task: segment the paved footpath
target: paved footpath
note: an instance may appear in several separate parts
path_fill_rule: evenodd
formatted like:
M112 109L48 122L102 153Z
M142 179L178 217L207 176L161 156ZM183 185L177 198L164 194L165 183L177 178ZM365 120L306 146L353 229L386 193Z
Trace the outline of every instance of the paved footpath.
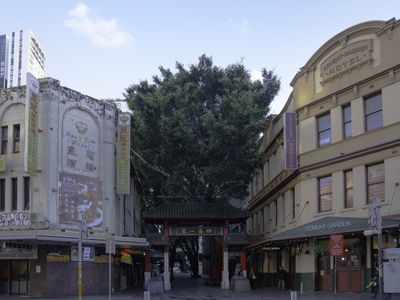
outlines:
M226 300L230 299L239 300L271 300L290 299L290 291L279 291L275 289L267 288L261 288L255 289L249 292L235 292L228 290L222 290L217 287L210 287L205 285L203 280L195 280L185 277L177 277L172 283L172 290L162 294L152 294L150 300ZM306 292L302 294L298 294L297 300L343 300L347 299L352 300L365 300L370 299L370 294L336 294L317 292ZM143 291L132 291L111 296L113 300L143 300ZM77 300L77 297L49 298L35 298L20 296L0 296L0 300L20 300L24 299L49 300ZM109 300L108 296L84 296L82 300ZM391 300L400 300L400 295L395 295Z

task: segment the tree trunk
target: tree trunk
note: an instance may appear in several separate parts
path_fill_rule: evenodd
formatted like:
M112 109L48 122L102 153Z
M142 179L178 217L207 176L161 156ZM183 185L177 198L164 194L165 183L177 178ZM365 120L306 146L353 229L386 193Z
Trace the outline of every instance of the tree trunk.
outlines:
M189 261L191 269L192 275L195 279L199 277L199 270L198 266L199 262L198 258L199 250L199 244L198 237L188 237L179 241L178 243L184 253L187 257Z

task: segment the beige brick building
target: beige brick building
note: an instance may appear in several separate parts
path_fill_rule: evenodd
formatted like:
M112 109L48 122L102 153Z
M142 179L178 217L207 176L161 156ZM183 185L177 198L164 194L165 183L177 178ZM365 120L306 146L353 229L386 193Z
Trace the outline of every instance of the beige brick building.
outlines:
M254 179L250 187L251 195L249 206L252 215L247 224L256 240L248 249L251 257L251 264L261 285L275 285L277 268L282 265L288 273L287 283L291 288L317 290L347 292L362 292L371 275L371 270L377 261L377 236L365 237L362 231L368 228L369 209L368 204L376 200L381 202L381 213L384 218L383 248L399 246L400 199L400 22L394 19L387 21L370 21L353 26L337 34L320 47L295 76L292 82L293 91L281 113L269 118L259 150L263 158L263 167L254 171ZM331 234L344 235L343 255L334 257L329 255L329 239ZM290 147L285 136L291 130L297 133L295 153L289 154L286 150ZM285 112L295 113L295 127L290 128L290 123L284 130ZM285 169L285 163L297 158L296 168Z

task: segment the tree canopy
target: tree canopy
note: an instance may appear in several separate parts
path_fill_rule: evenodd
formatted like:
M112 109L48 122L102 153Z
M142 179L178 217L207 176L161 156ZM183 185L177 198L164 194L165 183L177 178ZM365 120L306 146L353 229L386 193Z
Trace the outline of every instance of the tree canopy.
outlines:
M224 201L232 197L239 198L246 196L252 170L256 167L258 160L256 146L264 126L270 103L278 93L281 83L273 71L262 70L262 81L252 81L249 72L242 63L235 63L223 68L214 65L211 57L203 55L199 58L198 63L185 68L183 64L176 62L176 73L160 66L160 74L153 77L152 82L142 81L127 88L125 96L133 113L132 126L132 152L135 165L142 183L155 202L162 202L167 198L177 199L188 202L193 201L211 202Z

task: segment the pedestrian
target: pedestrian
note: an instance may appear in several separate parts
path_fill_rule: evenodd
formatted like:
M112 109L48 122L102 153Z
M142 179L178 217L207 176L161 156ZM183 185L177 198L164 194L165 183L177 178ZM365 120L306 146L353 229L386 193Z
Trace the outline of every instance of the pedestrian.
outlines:
M277 273L278 285L278 289L282 288L280 289L284 290L285 288L285 282L286 272L283 267L284 266L280 266L280 267Z
M256 276L254 272L253 268L251 268L249 274L250 285L253 290L255 287L256 280Z

